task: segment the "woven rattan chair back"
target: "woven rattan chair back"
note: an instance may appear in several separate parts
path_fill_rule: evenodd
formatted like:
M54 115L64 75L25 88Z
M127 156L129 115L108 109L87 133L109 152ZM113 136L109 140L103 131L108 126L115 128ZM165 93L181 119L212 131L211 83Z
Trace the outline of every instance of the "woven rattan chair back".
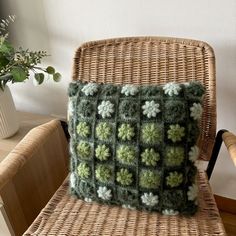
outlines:
M199 143L201 154L201 158L205 159L209 159L212 150L216 129L216 114L215 59L213 50L206 42L184 39L156 37L131 37L129 38L120 38L96 41L85 43L77 50L74 61L73 80L87 81L101 83L130 84L163 84L167 82L185 82L193 80L199 81L206 87L206 93L204 103L204 111L201 124L201 133Z

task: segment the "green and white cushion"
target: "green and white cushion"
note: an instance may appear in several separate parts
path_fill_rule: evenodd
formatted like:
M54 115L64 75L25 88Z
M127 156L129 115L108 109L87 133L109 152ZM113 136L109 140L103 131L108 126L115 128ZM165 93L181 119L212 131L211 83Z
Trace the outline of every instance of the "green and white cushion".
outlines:
M194 214L197 209L197 197L196 168L195 163L199 154L199 150L196 144L199 134L199 123L202 112L202 98L205 90L200 83L192 82L183 84L169 83L163 86L144 86L83 83L78 81L70 84L69 89L69 102L68 111L70 139L71 169L70 182L71 192L79 198L89 202L93 201L108 204L115 204L134 209L163 212L163 214L174 215L179 213L186 214Z

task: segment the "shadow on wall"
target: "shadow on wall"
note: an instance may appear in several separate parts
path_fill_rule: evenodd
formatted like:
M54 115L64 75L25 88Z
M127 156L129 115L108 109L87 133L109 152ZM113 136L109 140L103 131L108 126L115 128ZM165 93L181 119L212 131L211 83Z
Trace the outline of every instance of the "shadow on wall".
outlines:
M43 50L50 51L49 39L47 29L43 5L43 1L38 1L24 0L24 8L21 6L23 1L7 0L1 0L1 10L3 17L10 15L16 15L16 21L11 26L10 31L10 38L16 46L21 46L24 48L29 48L33 50ZM22 30L16 30L20 28Z
M235 77L236 77L235 71L236 57L236 41L221 42L220 44L214 45L216 60L216 73L217 95L217 107L218 113L217 111L218 129L223 128L236 130L236 125L230 122L236 115L235 103L236 97L235 89L236 89Z
M44 84L37 86L32 85L32 81L27 81L23 83L11 85L11 90L14 97L14 100L17 108L21 108L24 107L23 111L33 112L41 114L47 114L51 115L52 114L62 116L66 116L67 100L66 89L61 89L60 84L52 82L53 81L48 81Z

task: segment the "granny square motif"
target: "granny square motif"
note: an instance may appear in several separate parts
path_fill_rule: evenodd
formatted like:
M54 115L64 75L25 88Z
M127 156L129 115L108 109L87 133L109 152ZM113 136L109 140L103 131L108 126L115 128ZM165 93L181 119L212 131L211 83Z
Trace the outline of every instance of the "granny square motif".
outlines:
M100 203L121 205L126 208L161 212L168 215L183 214L192 214L196 212L197 205L196 161L200 152L196 144L199 134L199 123L202 113L202 99L204 92L203 86L197 82L193 82L182 84L170 83L160 86L151 85L147 86L100 84L92 83L83 83L79 81L70 83L69 90L69 101L68 114L70 135L71 171L70 180L71 192L79 198L89 202L95 201Z

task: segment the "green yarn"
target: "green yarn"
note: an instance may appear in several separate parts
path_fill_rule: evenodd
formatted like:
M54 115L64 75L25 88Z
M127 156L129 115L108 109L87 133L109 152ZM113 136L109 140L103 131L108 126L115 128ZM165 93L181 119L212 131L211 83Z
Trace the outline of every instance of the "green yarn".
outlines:
M117 158L120 163L133 165L135 160L136 154L135 149L133 147L124 145L120 145L122 146L119 146L116 152L116 154Z
M174 100L170 100L165 103L165 120L168 122L180 122L185 120L186 118L186 112L185 103L182 101Z
M146 123L142 125L141 130L141 139L143 143L152 144L156 144L160 142L162 137L161 130L161 126L155 123Z
M187 177L190 182L195 183L196 181L197 168L192 162L192 166L189 166L187 169Z
M68 96L71 97L75 96L78 92L79 85L77 84L79 83L70 83L68 91Z
M187 141L191 143L195 143L197 140L200 133L199 127L198 124L194 123L195 122L190 122L187 126L188 130L188 134Z
M197 82L194 81L190 82L188 86L186 88L186 94L191 97L194 96L200 97L201 98L205 92L205 88L198 82Z
M198 208L198 207L195 203L194 201L187 201L185 205L182 209L182 215L192 216L197 212Z
M114 94L115 92L116 94L117 88L117 87L113 85L109 84L103 86L103 90L102 90L101 94L105 96L110 96Z
M123 188L118 188L117 194L120 200L121 199L122 201L129 202L132 204L137 204L138 201L137 196L137 191L133 191L126 188L125 188L121 187Z
M141 92L142 95L146 97L155 96L160 96L161 92L162 89L160 87L154 86L143 86Z
M110 124L106 122L101 122L97 125L96 130L96 135L98 138L98 139L103 141L107 140L111 137L112 133L112 128Z
M140 174L140 179L139 183L142 188L157 188L160 184L160 174L150 170L142 170Z
M155 151L153 148L148 148L143 151L145 152L142 152L141 157L143 159L141 159L144 164L145 162L145 165L150 166L156 166L158 161L160 160L160 154L156 152Z
M84 159L88 159L91 158L91 154L92 152L90 144L86 142L82 141L78 144L77 148L77 152L80 158Z
M78 187L77 191L79 192L79 196L85 198L85 197L89 198L93 198L95 193L94 194L94 189L91 183L88 182L88 179L82 179L82 181L80 181L79 180Z
M79 105L78 108L78 115L84 117L90 117L92 115L94 110L93 105L89 100L82 100Z
M82 162L78 165L77 170L78 176L83 179L85 179L89 177L90 175L90 169L88 165L88 164Z
M102 161L104 161L108 160L108 159L110 156L110 151L108 147L104 144L102 145L98 145L96 149L95 150L95 154L96 158Z
M133 180L133 176L131 172L130 172L126 169L123 168L121 169L117 172L116 181L122 185L127 186L132 184Z
M164 210L165 209L174 209L172 210L182 209L184 204L184 196L183 191L179 190L171 190L167 191L164 191L163 194L163 198L162 202Z
M118 136L121 140L126 141L128 140L129 141L133 138L135 134L134 129L130 124L121 124L121 125L118 129Z
M105 165L97 165L95 171L95 173L96 179L100 181L101 182L106 183L110 181L112 176L112 171L110 167Z
M183 174L181 173L179 173L176 171L172 172L170 172L168 176L166 178L166 184L171 187L176 187L180 185L183 181Z
M91 199L102 203L130 206L140 210L156 211L171 210L191 214L196 211L196 205L188 200L188 187L195 183L197 170L193 162L188 160L191 147L195 146L199 135L199 120L193 120L190 109L194 103L202 103L203 87L197 83L181 84L174 83L160 86L148 85L136 87L132 85L124 85L85 83L79 81L71 84L68 93L70 97L69 107L69 130L71 137L70 153L71 157L70 169L72 173L71 180L74 185L71 189L72 193L82 199ZM106 115L106 109L109 109L110 116ZM152 103L159 105L152 109ZM155 116L155 112L159 114Z
M138 107L136 102L132 100L125 100L121 102L119 108L120 115L123 119L127 119L132 118L134 117L138 110Z
M184 157L184 148L180 147L167 147L165 151L165 160L164 158L166 166L178 166L183 163Z
M172 140L173 143L174 141L174 143L178 141L181 141L182 139L185 135L185 128L180 126L181 125L177 124L175 125L171 125L169 126L169 130L167 131L168 135L168 139Z
M90 128L87 122L80 122L77 126L77 131L78 135L85 138L89 136L90 134Z

